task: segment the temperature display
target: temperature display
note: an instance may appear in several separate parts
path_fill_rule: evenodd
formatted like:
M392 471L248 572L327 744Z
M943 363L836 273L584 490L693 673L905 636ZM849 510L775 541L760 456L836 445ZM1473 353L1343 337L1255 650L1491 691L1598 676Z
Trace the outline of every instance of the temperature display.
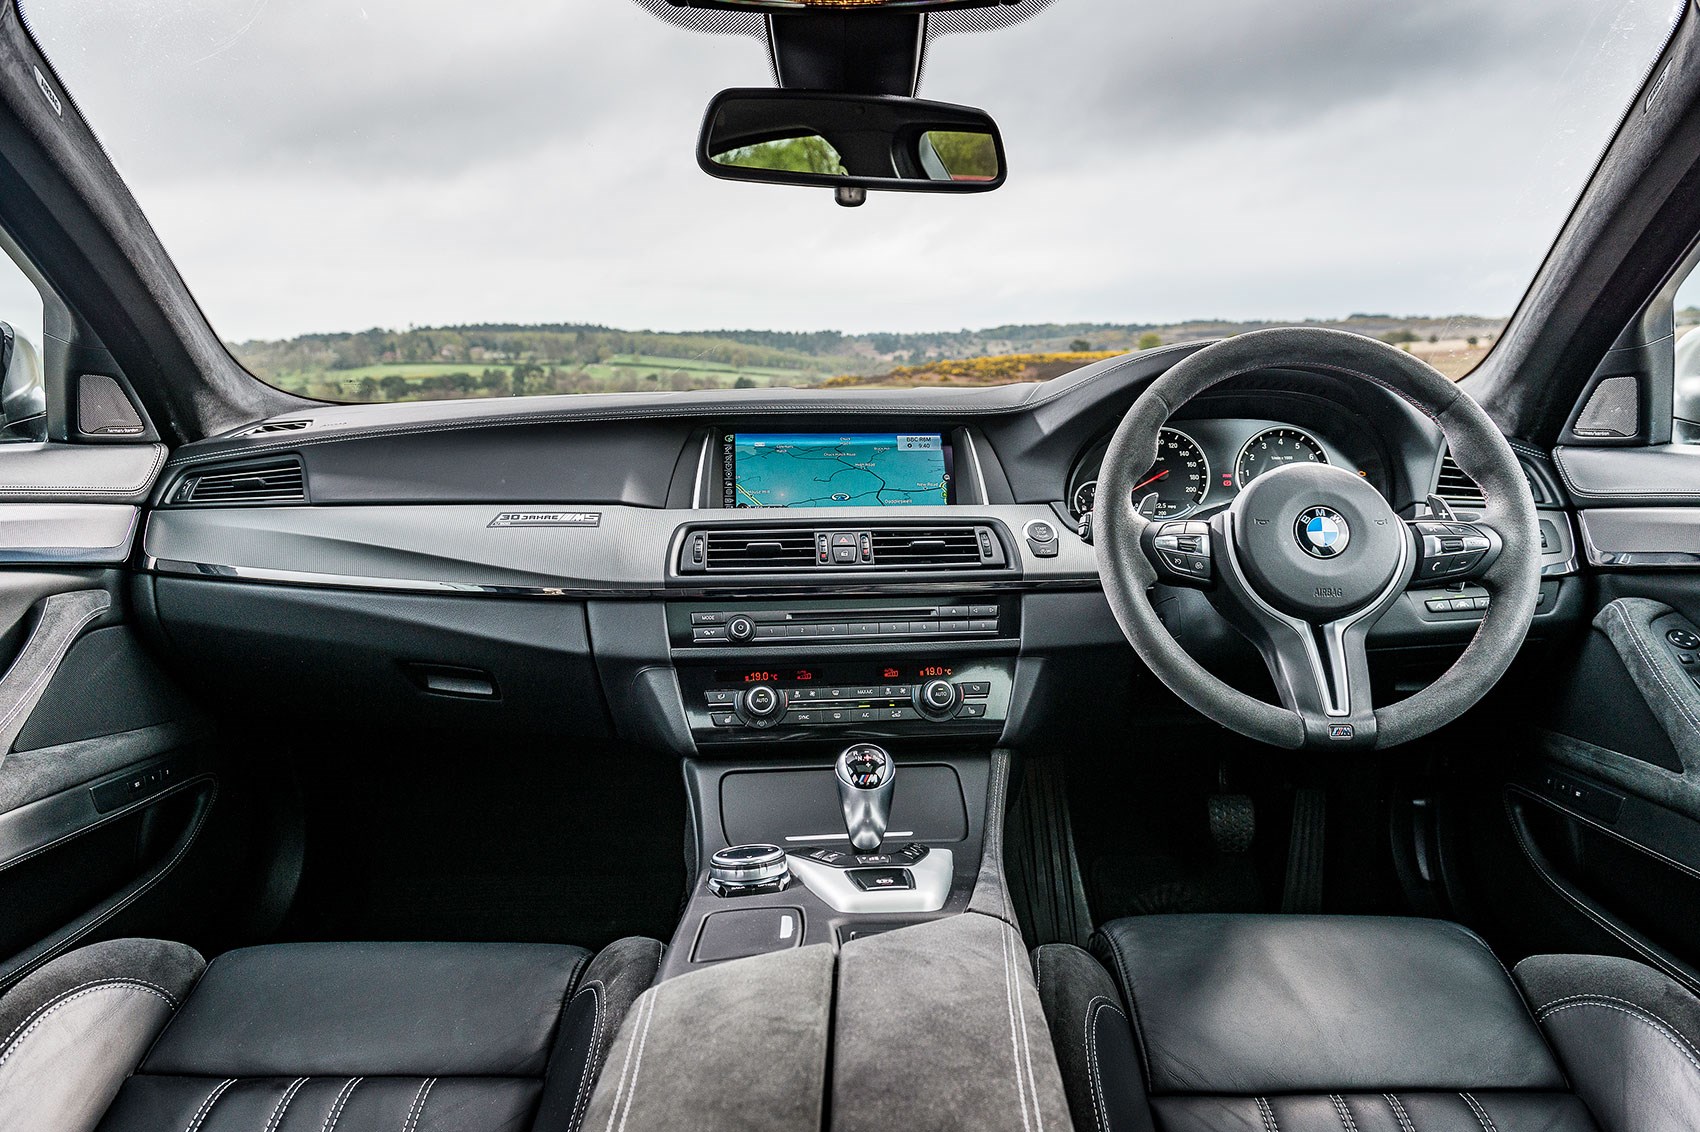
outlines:
M789 668L767 669L752 669L720 670L715 673L716 682L725 684L730 683L748 684L769 683L805 683L817 680L819 671L811 668Z

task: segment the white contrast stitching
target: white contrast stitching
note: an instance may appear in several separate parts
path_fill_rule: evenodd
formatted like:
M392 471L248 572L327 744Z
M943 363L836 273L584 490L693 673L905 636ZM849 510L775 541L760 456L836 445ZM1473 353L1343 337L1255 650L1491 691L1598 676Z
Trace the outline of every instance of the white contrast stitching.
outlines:
M1096 1030L1095 1022L1098 1014L1106 1010L1122 1013L1109 999L1098 997L1089 1004L1085 1024L1085 1034L1089 1063L1089 1080L1094 1106L1094 1117L1101 1132L1108 1132L1109 1124L1107 1105L1102 1092L1102 1076L1098 1061Z
M415 1097L403 1126L402 1132L412 1132L416 1129L418 1120L423 1110L425 1100L430 1090L438 1078L432 1077L425 1079Z
M1023 998L1019 980L1023 941L1018 930L1012 923L1003 927L1008 944L1012 964L1014 996L1018 1015L1022 1054L1025 1061L1028 1089L1032 1100L1035 1126L1041 1132L1044 1128L1043 1116L1039 1102L1039 1095Z
M230 1078L223 1081L215 1087L192 1118L185 1132L197 1132L216 1102L226 1090L236 1083L236 1079Z
M602 1042L602 984L600 980L592 980L578 991L573 1000L587 992L591 994L593 1005L593 1031L591 1040L573 1108L566 1126L568 1132L576 1132L584 1110L587 1106L596 1074L597 1056ZM568 1009L569 1013L573 1003L569 1002Z
M1354 1119L1343 1098L1338 1095L1330 1094L1329 1098L1335 1108L1344 1128L1345 1132L1358 1132Z
M1627 634L1651 672L1691 729L1700 732L1700 723L1683 698L1685 694L1676 689L1652 655L1642 637L1639 625L1619 608L1608 606L1613 612L1614 617L1621 622Z
M1681 1042L1700 1060L1700 1048L1696 1048L1680 1030L1679 1028L1654 1010L1635 1002L1618 997L1597 993L1582 993L1557 999L1544 1004L1537 1012L1537 1020L1544 1018L1545 1014L1562 1005L1583 1003L1587 1002L1616 1003L1645 1014L1656 1020L1669 1030L1672 1035Z
M624 1109L621 1113L619 1125L620 1132L624 1132L631 1108L635 1098L636 1086L647 1041L647 1037L655 1012L655 1005L659 998L658 991L651 1000L649 1013L645 1017L638 1039L636 1053L633 1065L630 1087L627 1093Z
M104 981L97 984L82 984L83 989L77 989L53 1000L42 1008L38 1014L13 1031L0 1055L1 1066L17 1051L25 1039L52 1015L75 1000L108 988L136 990L162 999L175 1010L176 1002L165 992L141 981L127 980Z
M0 731L7 729L20 712L33 708L38 701L37 691L56 674L64 656L75 642L82 629L109 609L111 604L109 599L88 611L64 632L39 672L22 695L0 719ZM66 594L49 597L43 605L43 613L32 628L30 635L14 660L13 667L30 653L40 634L48 609L58 598L70 596Z
M636 1030L628 1042L617 1083L617 1088L611 1106L607 1129L612 1130L619 1112L621 1100L627 1086L627 1072L630 1066L636 1044ZM653 989L640 996L634 1027L638 1025L647 1010L651 1007L656 991Z
M0 494L8 498L59 497L127 497L139 495L151 487L164 464L168 449L162 444L154 444L149 468L140 482L133 487L119 488L100 486L84 486L68 487L52 484L18 484L0 485Z
M1478 1120L1484 1132L1497 1132L1497 1128L1485 1110L1469 1092L1462 1092L1458 1094L1466 1101Z
M1383 1094L1395 1116L1402 1132L1416 1132L1415 1128L1398 1097L1391 1093Z
M1256 1102L1266 1132L1279 1132L1279 1126L1271 1106L1266 1097L1258 1096Z
M346 1082L333 1102L333 1105L320 1132L333 1132L336 1125L340 1118L344 1106L357 1085L365 1079L362 1077L355 1077Z
M1031 1132L1031 1122L1028 1112L1025 1080L1022 1076L1019 1039L1017 1028L1015 1001L1015 978L1010 959L1009 936L1000 930L1000 957L1003 964L1006 993L1006 1007L1011 1035L1012 1060L1017 1088L1017 1099L1024 1131ZM1003 899L1006 909L1008 904L1006 892Z
M1641 1021L1666 1038L1691 1066L1700 1072L1700 1062L1694 1055L1684 1039L1662 1019L1641 1008L1629 1009L1604 1001L1576 1001L1557 1006L1540 1015L1543 1022L1554 1014L1575 1008L1591 1006L1616 1011Z
M294 1080L277 1102L262 1132L274 1132L281 1121L283 1115L299 1090L310 1078L301 1077Z

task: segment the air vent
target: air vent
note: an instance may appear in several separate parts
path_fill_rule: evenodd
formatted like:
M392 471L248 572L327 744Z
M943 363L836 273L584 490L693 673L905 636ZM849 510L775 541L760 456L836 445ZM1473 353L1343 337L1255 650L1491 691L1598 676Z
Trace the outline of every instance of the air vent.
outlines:
M679 568L684 573L749 573L806 572L819 569L899 572L929 570L972 570L1001 569L1008 565L1003 540L994 526L979 524L887 524L877 526L811 527L714 527L689 530L682 541Z
M975 527L964 525L930 527L893 527L872 529L873 559L879 567L885 569L977 568L983 564L980 541Z
M813 569L816 563L815 536L811 529L737 529L706 531L704 563L707 570L723 572L760 572Z
M248 437L296 431L308 428L311 422L303 419L268 422L258 425L238 433L237 437Z
M189 473L180 483L171 501L181 504L252 504L302 502L306 500L303 470L298 460L290 459L232 467L228 465L210 470Z
M1473 480L1464 473L1448 450L1443 460L1435 493L1455 508L1470 510L1481 510L1487 502L1483 493Z

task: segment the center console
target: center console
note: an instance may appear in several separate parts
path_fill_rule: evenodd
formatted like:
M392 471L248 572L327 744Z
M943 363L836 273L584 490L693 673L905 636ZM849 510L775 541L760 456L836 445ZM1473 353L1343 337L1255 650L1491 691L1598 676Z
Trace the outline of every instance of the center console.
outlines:
M664 978L712 964L817 943L839 944L966 911L980 864L991 761L987 756L915 753L901 756L882 745L861 741L846 744L834 760L686 762L686 778L695 817L696 882L667 956Z

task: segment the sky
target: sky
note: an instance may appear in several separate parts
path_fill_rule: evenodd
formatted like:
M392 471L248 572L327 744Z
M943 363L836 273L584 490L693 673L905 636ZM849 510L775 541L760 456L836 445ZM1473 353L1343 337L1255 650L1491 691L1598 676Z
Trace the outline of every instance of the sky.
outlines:
M986 34L940 36L930 45L921 96L985 108L1003 130L1010 174L1002 190L968 197L873 193L861 209L838 208L824 190L715 181L696 168L693 150L703 107L719 88L772 84L759 40L701 34L658 20L631 0L481 0L23 0L31 27L152 222L214 327L230 341L367 328L482 322L591 322L636 329L940 330L1026 322L1166 322L1197 318L1296 320L1361 312L1506 315L1514 308L1668 32L1681 0L1059 0L1027 22Z

